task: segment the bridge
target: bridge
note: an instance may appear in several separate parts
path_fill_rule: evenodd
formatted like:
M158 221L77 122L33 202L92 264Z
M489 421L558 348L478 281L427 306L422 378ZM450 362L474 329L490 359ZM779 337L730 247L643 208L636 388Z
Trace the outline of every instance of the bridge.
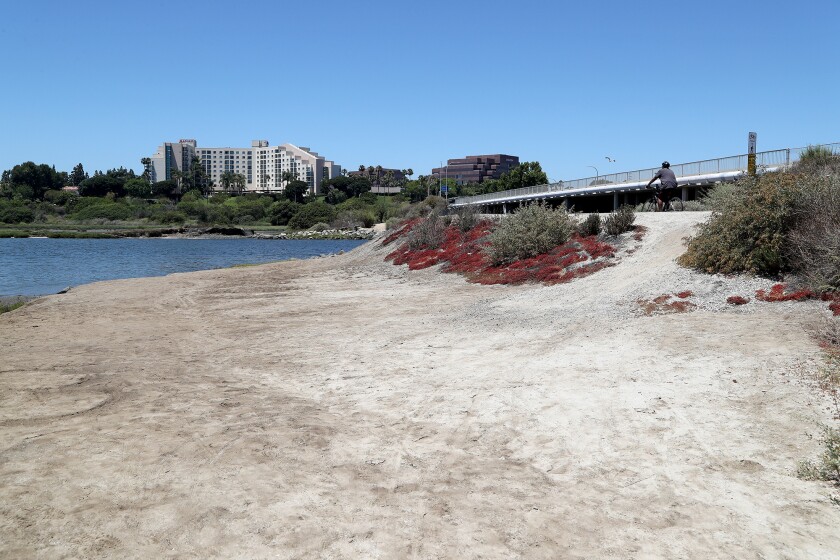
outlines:
M520 205L535 202L572 207L580 211L607 211L616 209L623 204L639 204L651 196L645 186L659 168L649 168L640 170L609 174L473 196L455 198L449 205L455 208L470 205L479 205L483 213L507 213ZM708 188L718 183L734 181L748 174L749 154L742 154L714 159L671 165L681 188L681 196L684 201L694 200ZM779 149L755 153L756 173L762 173L787 169L798 160L800 155L807 148ZM818 145L840 155L840 143Z

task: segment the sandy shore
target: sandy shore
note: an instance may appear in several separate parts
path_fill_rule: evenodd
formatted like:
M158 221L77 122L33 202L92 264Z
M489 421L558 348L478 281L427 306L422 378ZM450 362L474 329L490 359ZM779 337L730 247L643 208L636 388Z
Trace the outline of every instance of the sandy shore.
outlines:
M840 558L840 509L829 501L830 487L794 477L797 461L817 455L816 423L830 419L826 401L807 382L820 351L805 329L820 311L819 303L752 304L734 309L721 304L747 280L700 276L673 264L697 214L639 215L649 230L640 247L616 266L572 283L556 286L480 286L431 270L413 272L381 261L386 251L373 243L338 257L93 284L41 299L0 317L4 348L0 365L0 558L684 558ZM644 316L635 300L682 290L697 292L698 307L691 313Z

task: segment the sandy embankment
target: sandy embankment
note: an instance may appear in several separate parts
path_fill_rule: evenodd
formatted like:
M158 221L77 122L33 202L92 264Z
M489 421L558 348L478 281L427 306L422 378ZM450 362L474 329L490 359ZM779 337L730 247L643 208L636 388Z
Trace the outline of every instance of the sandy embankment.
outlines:
M341 257L94 284L40 300L0 318L4 346L0 375L0 556L7 558L122 557L333 558L840 558L840 510L827 499L828 487L793 477L796 461L817 453L814 422L828 420L826 404L804 381L820 354L802 327L818 312L819 304L751 304L739 309L711 304L744 287L743 280L705 277L677 269L673 262L696 214L639 216L651 228L640 249L612 269L560 286L482 287L433 271L411 272L382 262L383 251L369 245ZM635 299L684 290L694 290L701 306L691 314L640 316Z

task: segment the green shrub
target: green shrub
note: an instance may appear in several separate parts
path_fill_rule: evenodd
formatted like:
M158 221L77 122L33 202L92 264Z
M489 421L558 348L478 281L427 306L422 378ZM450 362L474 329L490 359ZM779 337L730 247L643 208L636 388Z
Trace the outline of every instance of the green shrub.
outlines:
M595 212L588 215L586 219L581 222L578 227L578 231L581 236L594 236L600 234L602 229L602 220L599 213Z
M488 237L489 244L488 251L490 258L495 265L500 265L546 253L555 247L568 241L575 229L575 224L564 208L553 209L543 205L533 204L522 208L501 221L499 225Z
M114 202L105 198L91 198L96 202L85 204L83 207L75 209L70 217L75 220L83 221L99 219L113 221L130 219L133 215L130 208L124 204Z
M480 209L478 205L472 204L467 204L469 205L461 206L455 209L455 213L457 216L457 224L459 229L463 232L473 229L478 223L480 219Z
M714 212L709 220L700 226L698 234L690 239L686 252L679 259L680 264L709 272L731 273L743 271L764 274L774 274L788 267L784 255L786 234L794 222L794 204L796 200L797 184L802 180L798 175L789 173L771 173L755 178L748 178L720 191L714 189L709 197Z
M336 211L334 207L322 201L317 201L303 206L289 221L288 226L293 229L300 230L307 229L319 222L330 223L336 218Z
M284 199L273 203L270 207L268 213L271 224L283 226L287 225L290 219L304 206L299 203Z
M407 242L411 249L436 249L440 247L445 239L445 232L447 224L437 211L432 211L426 218L421 221L410 231Z
M796 203L795 224L788 235L785 255L792 268L802 275L812 289L819 292L830 291L840 291L840 175L806 177L800 182Z
M623 205L617 210L606 217L603 224L603 229L606 234L612 236L616 236L629 231L633 229L633 225L635 220L635 212L633 207L628 205Z
M67 206L79 198L78 194L72 191L54 190L50 190L44 193L44 201L60 206Z
M25 238L30 236L30 232L25 230L5 229L0 229L0 238Z
M26 223L30 223L34 221L35 215L29 205L21 201L0 201L0 222L9 224Z
M705 211L710 210L703 203L702 201L698 200L692 200L684 202L684 211Z
M209 221L208 217L211 205L202 199L196 199L192 197L185 196L176 206L176 210L188 217L202 223L206 223ZM219 207L214 205L213 208L217 208Z
M818 462L808 461L804 461L800 463L797 473L799 477L808 480L820 480L831 481L840 485L840 429L832 428L828 426L822 426L822 434L820 438L820 442L824 447L824 451Z
M793 167L795 171L808 174L835 174L840 173L840 154L833 153L831 149L825 146L809 146L799 154L799 159Z
M371 211L361 210L346 210L338 212L333 224L336 228L343 229L352 229L356 227L360 227L371 228L376 222L375 217Z
M320 222L319 222L307 229L310 231L318 232L322 232L327 230L330 229L330 225L326 223Z

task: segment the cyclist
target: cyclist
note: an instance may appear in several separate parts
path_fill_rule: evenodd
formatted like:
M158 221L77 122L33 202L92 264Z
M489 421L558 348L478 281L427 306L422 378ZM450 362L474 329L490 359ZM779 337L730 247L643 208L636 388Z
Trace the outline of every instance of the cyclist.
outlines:
M663 211L663 205L665 210L671 209L669 201L672 197L676 196L677 182L675 174L670 168L670 162L664 161L661 169L657 171L653 178L649 182L646 188L650 188L652 183L659 178L660 182L660 187L656 189L656 193L658 210Z

